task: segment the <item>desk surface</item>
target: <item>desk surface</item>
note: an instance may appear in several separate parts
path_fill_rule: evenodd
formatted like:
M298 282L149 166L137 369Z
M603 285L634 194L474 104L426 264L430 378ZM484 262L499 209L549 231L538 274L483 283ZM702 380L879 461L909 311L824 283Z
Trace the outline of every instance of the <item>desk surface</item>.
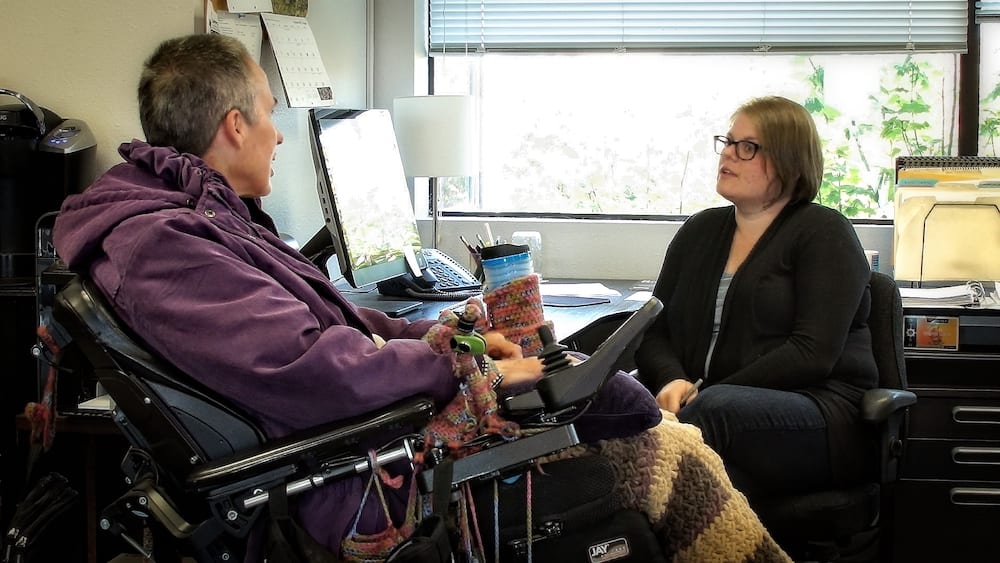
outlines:
M559 306L545 305L544 310L545 318L553 323L555 335L558 340L566 340L591 323L608 315L622 311L632 311L638 309L646 300L653 283L647 281L641 282L626 280L604 280L558 279L542 281L543 283L578 284L600 283L610 289L617 291L619 295L610 297L609 302L589 305L567 306ZM403 316L409 320L436 319L440 311L457 306L462 301L424 301L422 305L413 311ZM357 294L358 290L340 287L349 300L352 294ZM373 292L364 293L366 299L372 299ZM386 301L394 298L380 297Z

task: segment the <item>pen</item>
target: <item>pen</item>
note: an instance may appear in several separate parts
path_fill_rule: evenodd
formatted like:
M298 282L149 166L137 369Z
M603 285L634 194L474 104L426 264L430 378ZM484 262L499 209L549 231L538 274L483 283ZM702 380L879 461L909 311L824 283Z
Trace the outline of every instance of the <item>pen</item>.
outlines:
M693 395L700 387L703 383L703 378L698 378L694 383L692 387L688 390L682 398L680 402L681 406L685 406Z
M458 236L467 249L471 254L479 254L478 250L470 244L468 240L463 235Z

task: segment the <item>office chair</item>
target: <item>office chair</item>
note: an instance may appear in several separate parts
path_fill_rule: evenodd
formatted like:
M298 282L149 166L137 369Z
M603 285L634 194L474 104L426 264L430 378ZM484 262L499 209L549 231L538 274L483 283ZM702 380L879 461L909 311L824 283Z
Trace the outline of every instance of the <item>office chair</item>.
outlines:
M198 562L242 560L251 530L265 521L270 501L320 487L335 480L369 470L367 452L374 435L404 435L397 445L379 453L379 462L410 461L422 445L416 432L433 414L433 402L416 396L368 416L331 423L277 440L267 439L250 419L149 350L116 319L113 310L93 283L77 276L56 295L53 315L90 363L95 375L116 403L112 416L131 445L121 465L130 489L101 513L100 527L121 537L138 551L161 562L192 555ZM633 316L586 361L547 373L534 389L510 398L515 409L547 421L520 439L476 443L480 450L448 464L452 488L465 481L490 479L530 465L537 458L579 444L573 423L553 424L559 417L548 413L569 412L598 390L629 343L643 331L662 306L653 299ZM437 465L417 475L421 487L428 493L443 482ZM133 537L136 517L154 532L153 553ZM653 538L648 522L633 532L648 542ZM448 453L431 451L433 460Z
M861 415L871 427L877 449L877 463L873 464L867 482L848 488L823 491L756 502L754 507L764 524L783 548L796 560L821 561L881 561L890 543L879 541L879 528L887 528L892 489L898 475L898 465L902 452L902 429L908 407L916 402L915 394L906 390L907 384L903 352L903 320L901 298L893 277L874 271L871 276L871 310L868 323L872 336L872 346L879 374L879 387L867 391L862 398Z

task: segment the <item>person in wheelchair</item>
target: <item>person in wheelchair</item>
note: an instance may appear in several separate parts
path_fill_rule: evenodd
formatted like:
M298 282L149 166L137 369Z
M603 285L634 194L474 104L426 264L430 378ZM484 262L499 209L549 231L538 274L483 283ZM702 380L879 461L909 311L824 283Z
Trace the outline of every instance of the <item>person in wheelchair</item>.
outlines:
M259 200L270 192L271 164L283 139L270 117L276 103L264 72L235 39L208 33L165 40L144 64L138 90L140 118L146 141L134 140L118 148L125 161L110 169L82 194L67 197L54 225L53 238L58 254L70 269L90 277L126 326L169 362L248 413L270 438L367 413L412 395L428 395L442 408L457 394L458 386L452 356L435 351L423 338L434 322L410 322L352 305L308 259L282 241ZM741 525L736 548L720 560L742 560L746 552L765 554L757 560L787 560L729 483L715 454L704 445L697 430L667 417L663 424L653 398L638 384L624 386L633 393L608 402L609 419L653 421L623 433L631 437L602 441L590 448L635 466L634 485L621 495L649 517L669 556L684 552L689 561L704 560L693 539L714 521L726 522L717 535ZM301 496L297 516L310 535L336 554L350 534L377 535L387 526L375 497L360 511L366 480L360 476L341 480ZM482 363L493 384L505 388L525 387L543 375L542 362L536 357L523 357L519 347L488 331ZM653 464L638 463L643 450L658 452L684 486L668 484ZM406 486L387 491L386 507L397 525L407 503ZM691 500L669 508L670 490L689 488ZM685 473L676 467L680 458L699 461L699 471ZM700 523L697 531L685 530L686 522Z

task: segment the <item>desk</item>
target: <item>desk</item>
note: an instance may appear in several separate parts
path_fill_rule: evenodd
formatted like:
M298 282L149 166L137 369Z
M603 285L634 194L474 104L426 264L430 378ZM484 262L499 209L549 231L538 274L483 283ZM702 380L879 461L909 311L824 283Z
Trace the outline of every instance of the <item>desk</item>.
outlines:
M556 338L564 343L575 340L581 331L593 323L609 315L625 311L634 311L640 307L646 300L632 298L637 291L650 290L648 282L644 285L639 282L627 280L604 280L558 279L544 282L553 283L601 283L611 289L618 291L621 295L610 298L610 302L590 305L568 307L564 306L544 306L544 313L546 320L552 321ZM409 320L436 319L441 311L457 306L462 301L424 301L423 305L403 317ZM359 290L342 286L337 287L350 299L351 295Z
M98 439L111 439L121 443L121 453L125 451L127 444L110 415L88 414L61 414L56 417L55 431L56 435L52 451L44 455L52 455L67 440L71 439L75 442L82 437L82 444L73 444L82 447L84 453L83 476L83 490L86 518L86 562L91 563L98 563L97 523L101 507L98 502L98 478L99 474ZM30 423L22 413L15 417L15 425L18 431L30 432ZM116 457L112 465L116 467L120 457ZM77 487L76 483L71 481L71 485Z

